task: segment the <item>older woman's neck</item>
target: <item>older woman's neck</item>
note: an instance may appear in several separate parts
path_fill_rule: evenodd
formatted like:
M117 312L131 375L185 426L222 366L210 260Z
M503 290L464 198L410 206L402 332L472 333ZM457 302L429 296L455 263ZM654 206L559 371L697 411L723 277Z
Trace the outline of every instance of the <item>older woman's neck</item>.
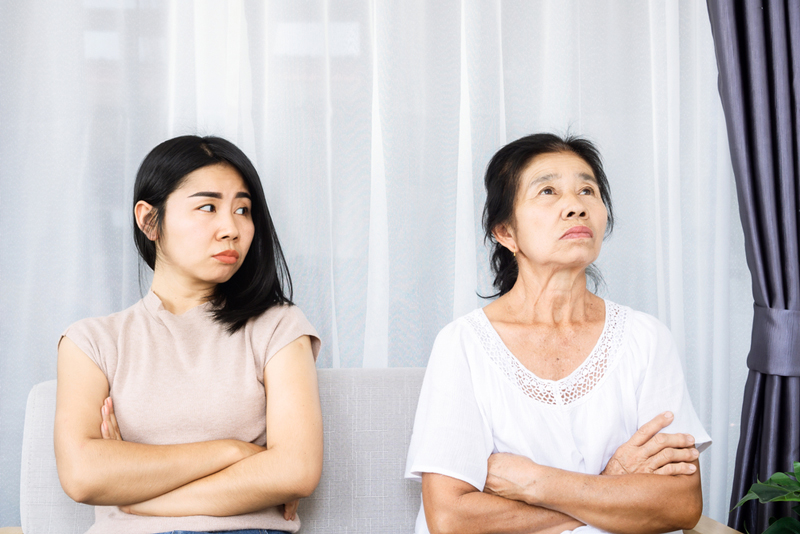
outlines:
M585 269L577 270L560 270L553 272L521 273L515 285L503 298L508 311L522 321L527 323L552 324L556 325L589 322L597 319L598 307L601 300L586 289L586 280Z

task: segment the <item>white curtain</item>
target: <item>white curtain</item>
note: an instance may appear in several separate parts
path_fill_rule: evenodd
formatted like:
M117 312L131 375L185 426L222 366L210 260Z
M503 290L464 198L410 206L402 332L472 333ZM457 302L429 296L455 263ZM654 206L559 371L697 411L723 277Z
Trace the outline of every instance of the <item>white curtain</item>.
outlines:
M706 514L725 520L734 461L752 308L723 117L716 87L717 69L704 0L435 0L196 0L28 0L0 4L0 479L0 526L18 524L19 466L25 399L32 384L55 377L56 343L64 328L79 318L112 313L133 304L147 288L147 274L140 271L131 237L131 189L139 162L160 140L187 133L222 135L241 146L258 167L294 282L295 299L324 339L319 367L425 366L435 333L451 320L484 302L475 295L493 291L481 226L484 169L491 155L506 142L536 131L583 134L599 144L611 184L617 224L598 261L606 282L601 295L655 315L670 326L683 352L690 393L715 445L701 458Z

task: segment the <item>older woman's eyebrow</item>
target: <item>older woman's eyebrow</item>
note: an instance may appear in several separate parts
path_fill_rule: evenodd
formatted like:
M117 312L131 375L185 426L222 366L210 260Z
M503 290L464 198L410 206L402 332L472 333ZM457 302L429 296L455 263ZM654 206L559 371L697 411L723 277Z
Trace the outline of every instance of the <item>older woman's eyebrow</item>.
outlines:
M593 175L585 173L580 173L579 175L584 181L588 181L592 182L596 184L597 183L597 179Z
M559 177L560 175L556 173L550 173L538 177L529 183L528 188L530 188L541 183L551 181Z
M222 194L218 192L202 191L193 194L186 198L199 197L207 197L219 199L222 199ZM246 198L251 200L251 195L246 192L239 192L235 194L235 198Z

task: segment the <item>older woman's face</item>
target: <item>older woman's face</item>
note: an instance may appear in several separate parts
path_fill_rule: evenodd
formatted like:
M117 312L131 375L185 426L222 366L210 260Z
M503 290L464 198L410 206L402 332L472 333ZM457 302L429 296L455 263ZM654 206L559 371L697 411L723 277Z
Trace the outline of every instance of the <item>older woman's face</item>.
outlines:
M513 243L517 248L517 260L527 259L534 268L540 267L559 268L586 267L598 257L607 224L607 210L601 198L599 188L591 167L581 158L571 153L552 153L536 156L522 173L515 203L514 218L509 229Z

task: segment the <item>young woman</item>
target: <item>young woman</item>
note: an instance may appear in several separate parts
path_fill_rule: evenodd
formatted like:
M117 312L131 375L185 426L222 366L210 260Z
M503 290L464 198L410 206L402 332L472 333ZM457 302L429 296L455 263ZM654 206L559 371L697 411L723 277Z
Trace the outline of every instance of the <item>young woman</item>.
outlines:
M59 341L55 448L59 476L65 492L76 501L96 505L96 522L89 532L141 533L148 534L176 531L296 532L300 527L296 514L298 499L309 495L318 484L322 463L322 427L315 364L321 341L300 310L290 303L291 281L255 168L238 148L221 138L186 136L165 141L150 152L139 169L134 190L134 240L143 259L154 271L151 289L144 298L130 308L107 317L85 319L69 327Z
M687 393L677 349L667 328L653 317L598 297L587 289L587 271L599 255L604 237L613 224L609 188L598 151L587 140L538 134L516 140L499 150L487 167L484 230L493 247L492 263L498 299L446 326L436 338L423 383L408 457L406 477L421 479L423 505L416 524L416 533L559 533L579 529L582 534L603 531L625 534L647 534L695 527L703 506L697 455L711 441L699 421ZM671 434L658 434L667 425Z

